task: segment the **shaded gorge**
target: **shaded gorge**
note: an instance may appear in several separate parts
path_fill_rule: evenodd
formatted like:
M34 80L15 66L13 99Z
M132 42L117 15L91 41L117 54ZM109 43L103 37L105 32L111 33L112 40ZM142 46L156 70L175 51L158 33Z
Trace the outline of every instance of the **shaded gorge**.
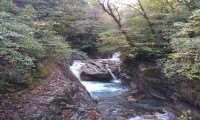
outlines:
M86 61L74 60L72 66L71 64L70 68L73 73L80 81L86 88L92 97L94 99L98 101L98 109L100 110L102 118L106 120L115 120L115 119L119 120L123 119L138 120L145 120L149 119L160 120L171 120L175 119L175 116L171 113L165 110L168 107L164 104L166 104L169 102L162 100L153 98L149 96L145 95L140 99L138 100L132 98L132 92L135 90L132 90L131 86L122 82L121 81L119 77L114 75L109 69L107 70L111 73L112 79L110 80L102 80L104 81L90 80L91 81L82 80L80 74L80 68L88 62L89 61ZM115 53L112 58L108 59L96 59L93 61L106 61L108 60L116 62L120 62L119 53Z

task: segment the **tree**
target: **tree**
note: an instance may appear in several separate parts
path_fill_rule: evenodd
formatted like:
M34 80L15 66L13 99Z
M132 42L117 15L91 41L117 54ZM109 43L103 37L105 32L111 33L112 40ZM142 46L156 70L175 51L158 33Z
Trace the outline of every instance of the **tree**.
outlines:
M132 46L133 48L134 44L132 42L131 38L129 37L127 32L124 30L123 30L122 26L123 28L122 21L122 16L120 14L119 8L115 5L110 3L110 1L108 0L103 0L101 1L99 0L99 2L103 9L107 14L111 16L116 23L119 29L125 37L130 46Z
M190 20L186 23L181 22L177 22L174 24L176 29L178 29L178 31L172 36L171 45L173 49L173 53L169 54L167 60L162 63L164 66L164 72L166 76L173 80L173 82L177 82L181 79L182 80L200 80L200 46L199 48L200 44L200 23L197 21L200 21L200 10L195 10L194 12L193 10L193 15L188 17L188 20Z
M173 7L173 3L172 3L168 0L166 0L166 3L170 6L171 10L173 13L174 15L175 13L175 8Z
M141 14L146 20L148 24L150 29L151 29L153 35L155 35L155 29L154 31L153 26L149 19L150 18L146 15L148 14L146 13L140 0L137 0L140 8L141 10L141 11L135 8L140 14L141 12Z
M139 0L137 0L138 4L134 4L133 6L129 4L122 4L124 5L125 5L134 9L140 13L145 19L148 24L151 31L154 36L156 34L154 28L153 30L153 25L150 20L143 6L141 1ZM138 5L140 9L138 9L137 5ZM123 3L119 3L121 4Z
M188 10L191 11L196 8L196 1L194 0L177 0L179 3L184 5L187 6Z
M43 1L31 1L27 2L29 6L23 5L22 8L18 7L10 1L2 0L4 1L0 1L0 34L0 60L1 58L0 65L0 91L5 90L11 86L19 84L25 84L29 77L41 70L43 65L42 61L55 56L60 58L67 57L73 52L80 53L75 50L72 50L69 44L65 41L64 37L59 35L53 30L54 24L58 24L57 20L54 13L63 13L57 8L56 10L57 5L52 8L52 5L50 8L50 2L47 4ZM41 7L49 9L47 11L38 11L38 9L34 7L30 7L35 3L40 3L38 2L42 2L43 5L37 7ZM21 4L20 0L17 1Z

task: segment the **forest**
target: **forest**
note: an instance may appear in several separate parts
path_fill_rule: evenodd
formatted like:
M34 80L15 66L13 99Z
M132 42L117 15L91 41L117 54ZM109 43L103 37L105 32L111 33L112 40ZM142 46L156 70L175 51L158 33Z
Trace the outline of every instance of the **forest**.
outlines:
M175 98L190 104L200 113L198 109L200 106L200 32L200 0L129 0L129 2L123 2L127 0L0 0L0 114L0 119L8 119L8 115L3 117L4 112L1 113L4 105L3 100L6 94L14 94L29 89L33 89L42 84L55 68L54 66L60 66L61 61L68 59L75 60L74 56L86 60L101 58L109 58L114 52L120 52L120 58L125 69L132 72L134 67L140 68L139 63L143 63L147 66L152 65L160 71L155 75L151 71L147 73L150 76L157 76L154 78L159 78L167 89L171 89L172 86L176 88L183 85L184 91L183 95L181 94ZM193 120L186 111L181 113L177 119L182 120ZM182 89L180 90L172 90L182 94ZM94 119L90 118L90 120L101 120L99 119ZM143 88L141 91L144 92Z

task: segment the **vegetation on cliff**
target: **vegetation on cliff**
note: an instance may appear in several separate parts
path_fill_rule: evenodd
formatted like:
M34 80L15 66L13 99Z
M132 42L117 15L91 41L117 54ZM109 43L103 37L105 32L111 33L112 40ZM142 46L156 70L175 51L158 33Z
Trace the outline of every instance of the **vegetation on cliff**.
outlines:
M22 4L23 1L11 0L10 1L6 0L0 0L0 27L1 25L0 34L0 56L1 60L0 65L0 90L4 90L10 86L14 84L24 83L29 83L31 78L32 78L31 74L44 69L42 62L46 59L56 57L67 57L72 53L78 51L74 49L72 50L69 44L65 40L65 36L58 33L55 29L54 25L60 25L64 21L60 21L65 18L65 22L73 22L72 17L68 15L69 13L65 13L61 7L64 4L59 4L55 1L27 1ZM83 53L77 52L83 55ZM29 80L26 82L24 81Z
M200 10L199 12L200 4L198 0L136 0L131 3L127 3L120 1L115 2L108 0L75 0L16 0L0 0L0 59L0 90L4 90L8 85L21 83L27 80L31 81L33 77L30 75L44 69L42 62L48 58L59 57L65 57L75 52L85 56L97 53L111 53L118 50L122 51L122 58L124 62L129 64L136 60L140 60L157 62L162 66L164 74L174 82L185 80L200 80L200 58L199 54L200 38Z
M69 63L65 63L81 56L88 57L99 57L110 54L117 51L121 51L121 56L123 63L129 67L132 81L138 77L144 77L148 86L158 87L169 99L186 101L193 104L196 107L200 107L200 87L200 0L132 0L132 2L124 2L127 0L0 0L0 94L0 98L0 108L5 110L5 117L1 113L3 120L16 115L13 111L17 104L10 102L13 99L19 100L19 104L26 99L32 104L32 100L37 99L37 105L40 101L37 96L44 97L44 101L50 98L45 98L43 93L48 93L48 97L55 96L62 92L63 96L68 98L56 99L63 108L61 104L63 99L67 100L66 104L73 99L71 95L80 90L82 85L69 75L65 75L66 69ZM16 99L5 95L8 92L15 92L23 87L34 87L31 94L25 91L16 93ZM145 89L140 82L145 82L137 78L138 89ZM190 119L189 112L182 115L182 119ZM91 99L88 93L84 93L88 99L87 101ZM142 61L148 64L136 65ZM81 100L84 95L81 94L77 99ZM64 111L64 115L68 116L70 112ZM65 91L66 88L73 91ZM26 101L22 105L27 106ZM7 108L13 110L7 112ZM49 109L47 105L44 110ZM75 100L73 103L80 103ZM68 57L72 58L64 61ZM152 78L153 82L147 78ZM24 97L19 97L24 93ZM26 111L28 107L22 111ZM136 67L133 70L132 66ZM29 115L32 116L32 111Z
M194 80L199 79L200 73L200 68L199 63L200 59L199 55L200 37L200 9L199 11L200 4L198 0L179 1L171 0L135 0L135 2L131 4L128 4L121 1L114 3L109 0L99 0L100 4L106 13L111 16L111 17L116 24L121 34L117 34L120 36L125 36L123 37L117 37L125 40L128 44L121 43L123 58L125 62L130 63L136 59L145 61L158 62L163 69L163 73L174 82L182 80ZM104 51L111 47L118 42L109 40L109 44L104 45L107 42L101 42L104 47L102 47ZM102 35L99 37L105 39L105 35ZM119 9L119 6L123 6L123 9ZM115 37L118 35L114 34L111 36ZM107 35L107 39L111 37Z

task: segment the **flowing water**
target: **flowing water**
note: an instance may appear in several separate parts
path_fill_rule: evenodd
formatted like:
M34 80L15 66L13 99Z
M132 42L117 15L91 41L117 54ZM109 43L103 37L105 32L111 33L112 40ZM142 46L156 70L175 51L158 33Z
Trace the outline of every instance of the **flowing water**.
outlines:
M130 120L173 120L175 116L171 113L167 111L163 111L163 109L167 108L163 104L167 101L162 101L157 99L151 98L148 97L136 103L132 102L128 102L125 98L123 94L126 92L131 90L131 87L123 83L113 75L114 74L110 71L112 76L113 76L113 80L111 81L106 82L92 81L85 81L81 80L79 71L80 67L84 65L85 63L86 62L82 61L75 60L70 68L73 73L81 82L86 88L93 98L97 100L98 102L98 107L103 116L103 119L108 120L120 120L121 117L126 118ZM112 58L108 59L97 59L97 61L108 60L112 60L118 62L120 61L119 57L120 53L115 53Z
M119 95L124 92L130 90L130 87L124 84L122 84L120 80L116 78L112 72L110 71L112 73L111 75L113 76L113 80L108 82L92 81L85 81L81 80L79 71L80 67L84 65L86 63L82 61L75 60L72 66L70 66L70 68L73 73L81 82L86 88L93 98L98 99L102 98L102 97ZM114 54L112 58L108 60L115 60L116 62L119 61L118 54ZM107 59L100 59L96 61L102 61Z
M113 74L111 70L108 66L108 64L106 67L107 69L111 75L113 79L113 80L117 80L116 76Z

